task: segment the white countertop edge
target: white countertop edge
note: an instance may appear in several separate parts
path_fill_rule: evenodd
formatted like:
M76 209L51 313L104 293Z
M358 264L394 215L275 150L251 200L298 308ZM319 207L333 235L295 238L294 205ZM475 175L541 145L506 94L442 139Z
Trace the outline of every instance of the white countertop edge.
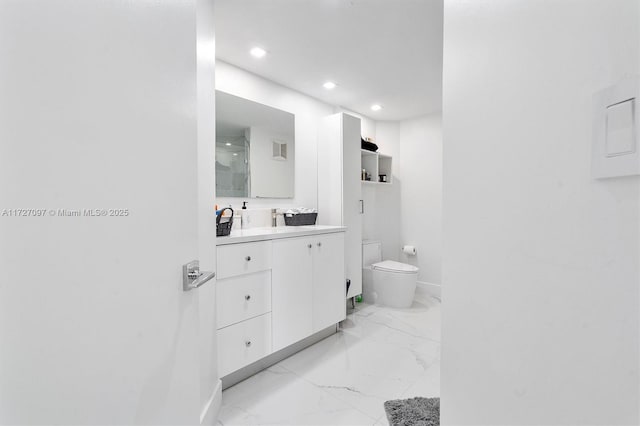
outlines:
M232 244L261 241L298 237L313 235L341 232L345 232L347 228L342 226L311 225L313 226L291 226L260 228L254 228L232 231L230 236L220 237L216 237L216 246L220 246Z

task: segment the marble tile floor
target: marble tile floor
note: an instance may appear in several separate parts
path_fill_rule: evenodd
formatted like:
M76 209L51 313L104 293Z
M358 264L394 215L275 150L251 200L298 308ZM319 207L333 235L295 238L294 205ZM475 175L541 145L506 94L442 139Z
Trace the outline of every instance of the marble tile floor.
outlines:
M410 309L395 309L360 303L342 324L341 331L224 391L218 425L387 425L383 404L386 400L419 396L430 397L439 396L440 374L440 302L418 289L414 303Z

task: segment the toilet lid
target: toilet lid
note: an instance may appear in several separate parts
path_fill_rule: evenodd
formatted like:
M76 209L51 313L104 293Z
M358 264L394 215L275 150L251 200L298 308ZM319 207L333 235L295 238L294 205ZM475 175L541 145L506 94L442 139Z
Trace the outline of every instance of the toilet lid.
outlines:
M416 273L420 269L412 265L402 263L394 261L386 260L388 261L383 261L372 265L372 269L377 270L390 272L403 273Z

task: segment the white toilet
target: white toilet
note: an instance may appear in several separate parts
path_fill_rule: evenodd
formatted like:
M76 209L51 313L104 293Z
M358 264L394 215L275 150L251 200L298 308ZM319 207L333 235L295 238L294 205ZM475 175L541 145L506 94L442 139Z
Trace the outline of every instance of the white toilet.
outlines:
M363 276L363 298L366 303L372 303L397 308L407 308L411 306L414 298L418 273L419 269L414 266L389 260L382 261L380 241L366 240L362 242Z

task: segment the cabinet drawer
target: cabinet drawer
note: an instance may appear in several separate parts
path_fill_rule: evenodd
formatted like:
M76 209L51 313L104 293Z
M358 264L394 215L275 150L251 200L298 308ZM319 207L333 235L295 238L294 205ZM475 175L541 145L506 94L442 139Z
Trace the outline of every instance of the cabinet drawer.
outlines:
M268 313L221 329L217 331L219 363L219 373L221 377L226 375L254 362L270 354L271 352L271 314Z
M222 279L271 269L271 265L272 245L271 241L262 241L264 242L244 243L221 246L217 248L217 261L218 279Z
M218 329L264 314L271 311L271 271L263 271L261 272L218 280L216 286L217 324Z

